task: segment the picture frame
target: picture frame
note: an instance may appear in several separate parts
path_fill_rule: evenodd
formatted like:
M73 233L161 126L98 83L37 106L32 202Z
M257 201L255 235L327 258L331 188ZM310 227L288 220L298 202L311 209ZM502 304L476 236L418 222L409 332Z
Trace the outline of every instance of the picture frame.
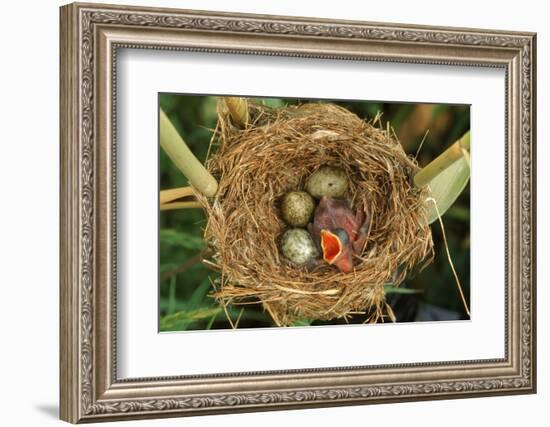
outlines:
M60 418L71 423L362 404L529 393L536 393L536 35L532 33L344 21L76 3L60 8L60 117L61 159L60 250ZM329 60L499 68L505 71L505 86L502 92L505 102L505 170L504 255L504 351L503 358L334 367L162 377L118 378L117 286L116 184L117 155L116 64L119 49L144 49L274 57L315 58L322 62Z

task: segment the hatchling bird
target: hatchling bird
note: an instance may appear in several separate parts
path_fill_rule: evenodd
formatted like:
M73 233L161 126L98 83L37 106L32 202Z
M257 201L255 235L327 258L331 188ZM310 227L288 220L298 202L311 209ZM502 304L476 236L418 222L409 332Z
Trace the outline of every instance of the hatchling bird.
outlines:
M347 273L353 271L353 256L361 253L366 240L370 222L370 216L359 208L354 213L346 201L323 196L320 201L314 213L313 222L307 226L314 240L321 249L324 261L335 266L341 271Z

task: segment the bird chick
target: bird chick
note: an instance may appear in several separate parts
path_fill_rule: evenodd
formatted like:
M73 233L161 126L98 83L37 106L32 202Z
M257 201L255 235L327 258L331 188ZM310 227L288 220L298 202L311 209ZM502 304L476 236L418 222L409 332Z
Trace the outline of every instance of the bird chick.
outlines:
M353 271L353 255L361 254L366 239L370 221L369 215L359 209L354 213L346 201L334 199L327 197L322 197L314 213L313 223L309 224L308 228L317 245L321 248L324 260L328 263L335 266L341 271L347 273Z

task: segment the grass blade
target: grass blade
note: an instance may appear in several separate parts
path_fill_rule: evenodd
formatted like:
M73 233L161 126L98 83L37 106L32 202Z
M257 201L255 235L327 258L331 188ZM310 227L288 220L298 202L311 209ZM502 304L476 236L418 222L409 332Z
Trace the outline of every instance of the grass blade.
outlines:
M470 174L470 157L469 153L470 141L470 133L468 132L439 156L415 175L414 180L415 185L419 188L428 186L430 190L430 196L435 200L438 209L435 208L434 203L428 203L428 222L431 223L438 219L438 211L441 216L449 209L459 196L469 182Z

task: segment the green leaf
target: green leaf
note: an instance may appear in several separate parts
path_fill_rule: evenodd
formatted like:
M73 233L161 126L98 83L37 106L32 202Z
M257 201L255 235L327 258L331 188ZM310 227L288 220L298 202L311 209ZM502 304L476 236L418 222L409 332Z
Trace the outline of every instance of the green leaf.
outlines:
M292 326L310 326L313 320L309 319L300 319L293 322Z
M385 293L388 294L413 294L422 293L422 291L417 289L413 289L409 288L399 287L392 285L385 285Z
M169 298L168 303L167 314L172 314L176 309L176 276L173 276L170 281L169 288Z
M470 176L470 158L468 152L464 151L464 156L457 160L429 181L430 195L435 201L431 200L428 201L428 220L430 224L438 219L438 212L441 217L448 210L460 195L468 183Z
M285 104L283 100L282 99L270 98L264 98L266 99L262 99L262 104L269 107L274 108L281 108L285 106Z
M173 329L184 330L191 324L197 321L206 320L204 319L210 320L213 316L218 314L222 309L218 307L207 308L196 310L186 311L182 311L169 315L163 317L160 321L160 327L161 331Z
M470 131L467 131L461 138L456 141L426 166L416 173L413 178L414 183L417 188L423 188L428 187L430 191L430 196L426 201L428 212L428 221L430 224L445 213L456 200L462 192L468 183L470 176Z
M161 296L159 303L159 308L161 313L164 313L159 317L162 317L169 314L168 311L170 302L167 297L163 297ZM173 313L174 312L185 310L186 306L185 303L180 300L176 299L174 305L173 304L174 309Z
M160 240L161 244L173 245L192 250L201 250L204 246L204 242L202 238L186 232L173 230L174 229L161 229L159 232Z
M464 207L463 207L455 205L448 209L446 213L447 216L457 220L459 221L468 222L470 219L470 210Z
M159 273L161 274L167 271L168 271L172 270L178 266L178 264L174 263L161 263L159 269Z
M211 287L211 282L209 277L206 277L200 284L193 292L193 293L189 299L187 306L189 310L194 310L201 306L201 303L207 298L207 294ZM209 301L206 301L208 306L212 303L212 299L210 297Z
M212 327L219 313L220 312L213 314L208 323L205 329L208 330L210 330Z

